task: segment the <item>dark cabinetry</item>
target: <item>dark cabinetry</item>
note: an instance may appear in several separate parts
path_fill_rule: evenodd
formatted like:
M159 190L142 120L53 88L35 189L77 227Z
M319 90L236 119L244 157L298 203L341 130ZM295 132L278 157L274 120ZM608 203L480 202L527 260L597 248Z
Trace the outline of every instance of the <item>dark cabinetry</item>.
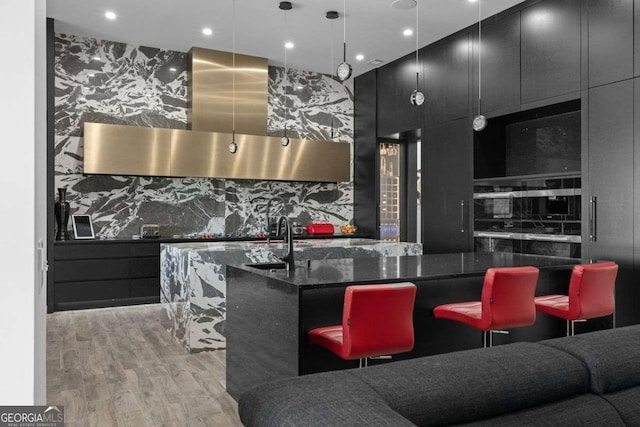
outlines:
M63 310L159 302L159 243L154 242L126 243L99 242L94 243L80 242L69 242L54 245L54 254L53 311Z
M378 147L376 136L377 82L377 70L373 70L354 79L354 220L360 231L376 236L378 235L377 224L377 182L379 178L379 167L377 167Z
M472 132L469 120L467 118L445 123L424 129L422 162L424 173L422 181L423 221L423 243L424 253L469 251L472 247L472 228L471 230L473 170L472 159Z
M588 131L587 154L583 163L586 174L586 193L583 197L584 203L583 217L585 221L583 248L585 257L593 259L614 260L621 266L616 285L618 324L622 325L637 322L637 308L632 305L634 301L630 296L635 294L633 276L633 261L634 245L633 234L629 231L634 229L634 196L633 192L634 156L633 120L634 94L633 79L591 89L588 93L588 111L586 118Z
M582 2L578 0L546 0L532 5L521 12L521 62L522 102L523 104L580 91L581 73L581 12Z
M633 24L634 32L633 41L634 49L634 76L640 76L640 0L634 0L634 26Z
M470 43L470 37L467 32L454 37L446 39L429 46L422 50L425 52L423 61L426 92L426 121L433 123L445 122L468 116L470 112L469 107L470 65L471 48Z
M377 128L379 136L388 136L395 133L399 133L415 129L420 127L420 115L424 108L411 105L410 96L416 87L416 65L415 54L408 55L377 70L377 92L379 99L385 101L377 104L378 114Z
M633 77L633 67L634 31L633 20L634 4L633 0L588 0L588 69L589 87L597 86Z
M482 29L482 50L480 58L478 54L477 31L475 35L473 69L474 90L471 98L476 99L478 92L478 69L479 59L481 59L482 83L482 111L486 114L493 112L511 111L519 109L520 101L520 13L513 13L499 19L491 19L484 23ZM474 114L477 108L472 102Z

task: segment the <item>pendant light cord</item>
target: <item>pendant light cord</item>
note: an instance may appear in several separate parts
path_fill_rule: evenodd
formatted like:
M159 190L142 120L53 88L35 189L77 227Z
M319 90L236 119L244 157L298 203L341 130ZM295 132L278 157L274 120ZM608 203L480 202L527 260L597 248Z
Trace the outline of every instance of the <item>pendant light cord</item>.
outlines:
M284 105L285 109L284 126L284 136L287 137L287 125L288 114L287 91L288 79L287 56L287 49L285 45L284 51ZM285 43L286 45L287 14L287 11L285 9L284 14L284 21Z
M232 140L235 144L235 75L236 71L235 54L236 49L235 44L235 37L236 15L235 0L232 0L233 17L232 44L232 64L233 68L232 77L232 95L233 99L232 106Z
M416 0L416 91L418 91L419 87L419 0Z
M346 0L343 0L343 61L346 62Z
M334 69L334 23L331 19L331 32L330 30L331 38L331 67L328 75L332 75ZM331 128L330 139L334 139L334 116L332 113L330 122ZM331 86L330 93L333 94L333 77L330 81Z
M481 108L482 86L482 52L481 54L482 49L481 40L482 36L481 29L481 22L482 18L481 9L481 0L478 0L478 33L479 31L478 40L478 100L478 115L481 115Z

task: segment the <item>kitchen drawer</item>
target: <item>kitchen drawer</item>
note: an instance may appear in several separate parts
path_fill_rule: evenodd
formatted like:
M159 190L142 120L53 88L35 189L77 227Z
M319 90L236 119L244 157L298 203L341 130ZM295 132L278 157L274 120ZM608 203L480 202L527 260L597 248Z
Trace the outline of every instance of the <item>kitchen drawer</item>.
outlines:
M54 271L54 282L85 281L89 281L115 279L128 279L130 274L128 257L121 259L80 260L74 261L56 261Z
M115 258L123 258L129 256L129 244L124 243L116 244L102 243L100 244L68 243L62 244L54 244L54 260L61 260L84 259Z
M94 281L78 282L56 283L56 303L62 303L84 301L106 300L128 298L130 293L130 280L108 280L106 281Z
M137 257L154 256L158 257L160 252L160 243L132 243L130 246L130 255L133 257Z
M130 297L148 297L146 296L154 297L158 297L158 302L160 295L160 279L156 277L155 278L135 279L131 280Z
M160 267L159 262L159 258L157 255L156 257L136 258L130 258L130 278L153 277L159 277L159 271Z

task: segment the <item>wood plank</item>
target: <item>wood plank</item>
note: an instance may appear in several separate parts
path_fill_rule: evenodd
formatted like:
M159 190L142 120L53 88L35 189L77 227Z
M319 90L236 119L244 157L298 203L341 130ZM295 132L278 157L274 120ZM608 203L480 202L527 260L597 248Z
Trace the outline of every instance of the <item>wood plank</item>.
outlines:
M226 354L225 350L188 354L160 325L160 305L152 305L51 313L48 317L47 380L47 401L65 406L67 426L170 426L179 425L202 426L241 426L237 411L237 403L225 392Z

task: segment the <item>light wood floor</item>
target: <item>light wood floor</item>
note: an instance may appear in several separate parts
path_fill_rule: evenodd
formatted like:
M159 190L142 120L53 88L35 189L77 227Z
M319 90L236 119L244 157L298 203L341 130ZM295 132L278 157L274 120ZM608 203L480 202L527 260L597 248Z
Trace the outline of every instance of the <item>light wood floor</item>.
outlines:
M65 405L65 426L241 426L236 403L225 391L225 351L217 351L189 354L160 326L160 305L143 305L139 306L51 313L47 318L47 404Z

